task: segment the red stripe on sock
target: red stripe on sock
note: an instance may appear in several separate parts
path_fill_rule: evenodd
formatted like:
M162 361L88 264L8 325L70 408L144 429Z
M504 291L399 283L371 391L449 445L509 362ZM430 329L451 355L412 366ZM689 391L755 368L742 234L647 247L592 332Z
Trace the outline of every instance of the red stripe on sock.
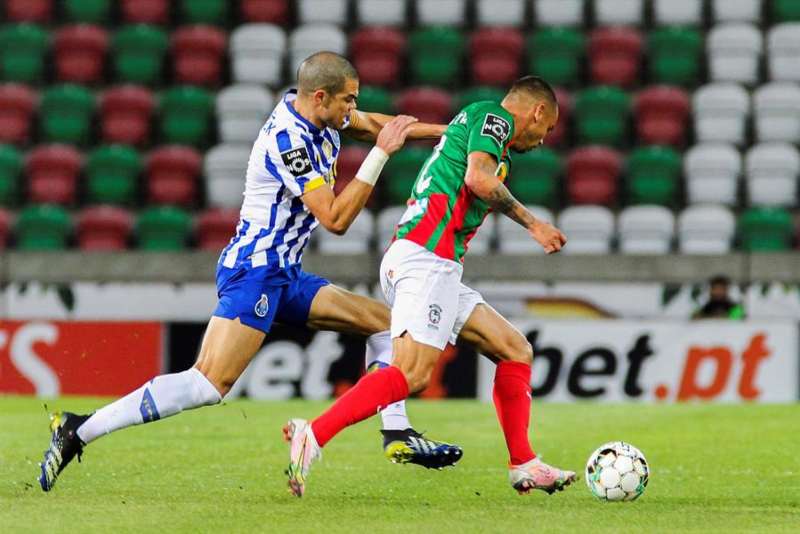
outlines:
M529 443L528 435L531 399L530 390L531 365L518 362L501 361L496 368L494 383L493 397L498 419L506 440L511 465L520 465L536 457Z

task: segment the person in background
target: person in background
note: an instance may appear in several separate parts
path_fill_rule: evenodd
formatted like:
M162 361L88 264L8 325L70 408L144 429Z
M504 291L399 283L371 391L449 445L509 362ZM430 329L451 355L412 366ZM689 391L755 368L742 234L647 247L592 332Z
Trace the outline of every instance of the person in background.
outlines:
M718 275L711 278L709 282L710 288L708 302L692 314L692 319L723 319L740 320L745 318L745 312L742 304L732 300L729 295L730 279L723 275Z

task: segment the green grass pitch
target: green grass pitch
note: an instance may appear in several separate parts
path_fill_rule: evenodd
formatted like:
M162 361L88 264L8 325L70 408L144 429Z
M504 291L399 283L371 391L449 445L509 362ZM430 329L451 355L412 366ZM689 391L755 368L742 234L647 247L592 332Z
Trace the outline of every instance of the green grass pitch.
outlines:
M464 446L465 456L455 469L428 471L417 466L391 464L383 458L376 418L346 430L327 446L323 461L313 468L305 498L297 499L287 493L283 470L288 460L280 429L289 416L313 417L328 403L233 401L219 407L206 408L104 437L86 449L82 465L75 462L65 470L52 493L44 494L36 482L37 464L49 438L42 399L0 396L0 532L313 532L402 533L541 532L799 532L800 528L800 405L669 405L533 404L532 443L546 461L581 472L592 449L609 440L626 440L644 450L653 472L644 497L633 503L602 503L592 498L583 480L560 494L518 496L507 483L505 447L491 405L472 401L410 402L409 411L417 428ZM64 398L48 402L49 407L86 411L102 405L102 399Z

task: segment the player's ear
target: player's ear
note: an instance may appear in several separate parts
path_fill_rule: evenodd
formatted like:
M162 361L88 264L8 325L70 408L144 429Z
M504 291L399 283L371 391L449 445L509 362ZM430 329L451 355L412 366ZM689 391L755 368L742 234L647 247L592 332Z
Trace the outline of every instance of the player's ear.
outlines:
M315 104L325 106L328 102L327 93L324 89L319 89L314 92L313 99Z
M533 107L533 120L537 123L543 121L545 117L546 112L546 108L545 104L540 102Z

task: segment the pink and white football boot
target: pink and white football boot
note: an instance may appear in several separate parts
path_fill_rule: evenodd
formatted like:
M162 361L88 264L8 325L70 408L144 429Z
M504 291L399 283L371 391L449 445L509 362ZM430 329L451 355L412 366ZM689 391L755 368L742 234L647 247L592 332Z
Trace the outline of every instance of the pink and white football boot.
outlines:
M510 482L513 488L520 494L527 494L533 489L539 489L551 494L557 491L561 491L577 479L576 473L571 471L564 471L558 468L550 466L544 463L537 457L523 464L515 466L510 466L509 475Z
M283 429L284 439L290 444L290 464L285 472L288 477L288 485L292 494L298 497L302 497L305 490L305 483L308 476L311 464L322 456L322 452L315 438L310 424L305 419L291 419Z

